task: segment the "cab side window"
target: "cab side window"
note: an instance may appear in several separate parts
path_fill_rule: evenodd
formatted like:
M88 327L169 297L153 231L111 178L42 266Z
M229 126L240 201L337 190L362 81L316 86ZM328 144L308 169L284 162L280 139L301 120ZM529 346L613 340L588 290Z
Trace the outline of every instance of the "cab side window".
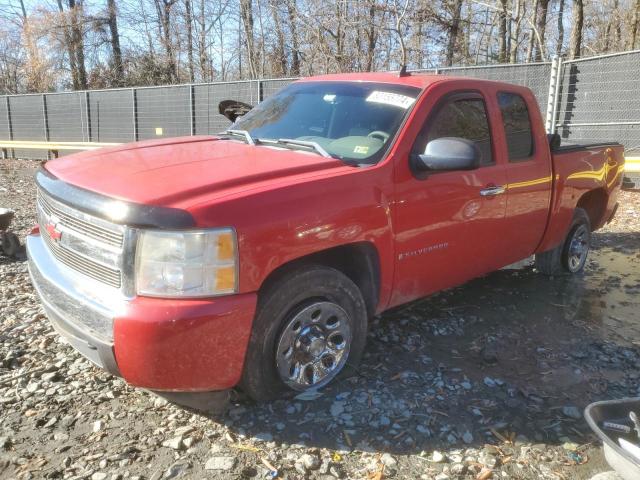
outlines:
M520 95L512 93L502 92L498 94L498 102L500 107L507 145L509 162L525 160L529 158L533 155L534 145L529 114L525 100Z
M492 146L489 122L484 101L476 97L451 100L440 106L436 111L427 121L413 148L413 153L423 153L428 142L443 137L456 137L474 141L481 153L480 165L484 166L493 164Z

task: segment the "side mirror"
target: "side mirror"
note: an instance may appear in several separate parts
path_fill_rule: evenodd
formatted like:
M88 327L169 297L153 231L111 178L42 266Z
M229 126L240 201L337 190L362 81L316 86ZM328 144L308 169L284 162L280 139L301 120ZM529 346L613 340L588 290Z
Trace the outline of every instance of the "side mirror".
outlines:
M420 171L470 170L479 167L481 154L476 144L472 141L466 139L455 137L443 137L430 141L427 145L423 154L414 155L413 161L414 167Z
M551 134L547 134L547 137L550 149L552 152L556 151L560 148L561 144L561 137L558 133L555 133Z

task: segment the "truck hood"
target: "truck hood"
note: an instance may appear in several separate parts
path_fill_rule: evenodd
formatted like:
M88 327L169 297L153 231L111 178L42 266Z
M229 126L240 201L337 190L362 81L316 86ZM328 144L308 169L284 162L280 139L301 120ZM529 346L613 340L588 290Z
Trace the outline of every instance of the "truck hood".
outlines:
M225 193L235 193L281 179L345 166L342 162L307 152L291 151L263 146L252 146L233 140L222 140L216 137L199 136L140 142L75 154L48 162L45 168L61 180L73 185L111 197L137 203L168 206L184 206L189 200L201 194L216 192Z

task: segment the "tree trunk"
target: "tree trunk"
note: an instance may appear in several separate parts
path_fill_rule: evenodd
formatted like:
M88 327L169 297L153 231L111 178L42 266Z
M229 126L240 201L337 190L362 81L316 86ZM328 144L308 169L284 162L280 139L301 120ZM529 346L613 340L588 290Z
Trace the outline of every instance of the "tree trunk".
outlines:
M501 8L499 15L499 63L505 63L507 59L507 0L500 0Z
M374 66L374 57L378 34L376 29L375 20L375 15L376 11L375 6L375 1L371 1L369 4L368 15L368 29L366 30L367 44L367 51L366 56L365 71L372 71Z
M536 49L535 61L541 61L546 59L546 48L545 37L546 31L547 15L549 0L539 0L539 11L537 16L537 20L536 24L539 37L539 43Z
M177 0L154 0L160 23L161 40L164 47L167 59L167 63L168 73L171 81L174 82L178 79L177 65L175 59L174 47L173 45L171 31L171 9Z
M246 42L247 57L249 65L249 74L252 79L257 78L256 52L255 51L254 23L253 10L253 5L252 0L240 0L240 11Z
M73 89L78 91L80 88L80 84L78 78L78 74L75 51L73 47L73 40L70 26L61 0L57 0L57 4L61 15L61 19L64 23L62 28L64 41L68 56Z
M452 66L456 43L459 32L461 12L463 0L455 0L453 7L453 13L451 22L448 29L448 38L445 61L447 66Z
M510 44L510 57L509 59L510 63L517 63L518 50L521 25L523 14L522 9L521 0L514 0L515 4L515 12L513 12L513 21L515 24L512 30Z
M556 55L559 56L562 54L564 39L564 12L565 0L559 0L558 13L557 25L558 31L558 40L556 48Z
M124 71L117 20L117 9L115 0L107 0L108 14L108 22L110 33L110 41L112 49L113 60L114 78L113 82L115 86L119 86L123 83Z
M198 27L198 61L202 79L202 81L207 82L212 80L210 73L207 49L205 13L205 0L200 0L196 20Z
M535 49L536 41L536 32L535 32L537 21L538 10L539 0L535 0L533 11L532 26L530 30L529 42L527 51L526 62L531 62L533 57L533 53Z
M636 0L631 21L627 50L633 50L635 48L640 21L640 0Z
M570 43L570 58L573 59L579 58L581 54L582 32L584 20L584 9L583 0L573 0L573 22Z
M68 4L71 16L71 33L74 52L75 50L79 89L88 89L85 61L84 42L84 33L83 33L81 21L84 17L83 4L81 0L76 3L76 0L68 0Z
M195 66L194 62L193 41L193 16L192 11L191 0L184 0L185 10L185 23L187 39L187 54L188 60L189 80L192 84L195 80Z
M292 45L290 74L295 76L300 75L300 50L298 33L296 27L297 17L297 9L296 0L287 0L287 10L289 21L289 27L291 34L291 41Z
M271 0L269 4L274 24L276 36L275 59L276 60L275 65L276 68L273 73L277 76L284 76L287 70L287 62L285 50L285 45L284 32L283 32L279 14L277 0Z

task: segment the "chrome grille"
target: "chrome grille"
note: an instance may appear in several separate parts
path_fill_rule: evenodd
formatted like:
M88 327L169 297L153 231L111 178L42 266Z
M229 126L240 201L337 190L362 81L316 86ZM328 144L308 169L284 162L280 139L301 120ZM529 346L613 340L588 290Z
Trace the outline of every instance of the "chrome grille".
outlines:
M51 198L43 191L39 189L37 202L38 212L38 219L41 235L50 252L59 262L76 271L100 282L118 289L122 287L122 270L124 227L96 218L74 209ZM52 234L56 234L56 238L52 238Z
M114 231L84 220L66 212L57 206L55 202L47 198L40 190L38 193L38 204L49 218L53 214L64 223L65 227L71 229L80 234L115 247L122 247L123 241L123 232Z

